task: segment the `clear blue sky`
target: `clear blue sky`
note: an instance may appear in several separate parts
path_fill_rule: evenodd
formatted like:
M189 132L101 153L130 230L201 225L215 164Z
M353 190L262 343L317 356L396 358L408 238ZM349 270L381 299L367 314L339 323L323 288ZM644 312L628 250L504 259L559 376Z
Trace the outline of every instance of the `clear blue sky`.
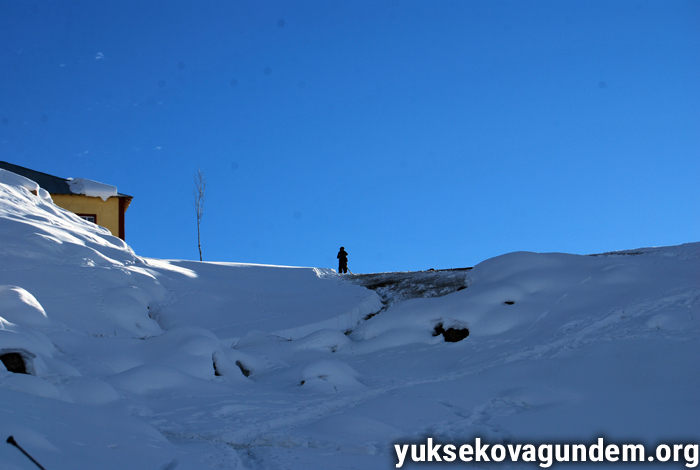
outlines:
M208 179L202 234L204 260L335 267L338 247L346 246L354 273L470 266L489 257L517 250L583 253L700 241L700 1L684 1L342 1L55 1L1 0L0 5L0 159L62 177L83 177L118 186L119 191L135 197L127 213L127 242L143 257L198 259L192 178L199 165Z

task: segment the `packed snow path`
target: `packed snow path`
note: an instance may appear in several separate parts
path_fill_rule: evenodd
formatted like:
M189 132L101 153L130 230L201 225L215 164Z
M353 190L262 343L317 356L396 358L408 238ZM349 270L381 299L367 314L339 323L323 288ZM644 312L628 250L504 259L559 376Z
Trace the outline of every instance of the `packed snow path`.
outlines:
M258 469L395 468L394 444L432 437L444 442L467 443L477 436L489 442L591 442L600 435L612 441L647 444L699 442L700 401L700 243L591 256L560 254L512 253L484 261L468 271L424 273L425 279L392 278L393 274L358 277L357 281L373 284L381 295L327 269L143 259L107 231L65 212L21 184L0 184L0 355L18 353L26 363L28 375L0 369L0 436L12 436L48 469ZM0 444L0 469L27 470L32 465L15 447ZM434 334L436 326L470 329L469 337L453 344ZM440 297L406 299L424 290L428 295L454 290ZM503 463L498 468L522 468L520 464ZM665 464L645 464L645 468L670 468Z

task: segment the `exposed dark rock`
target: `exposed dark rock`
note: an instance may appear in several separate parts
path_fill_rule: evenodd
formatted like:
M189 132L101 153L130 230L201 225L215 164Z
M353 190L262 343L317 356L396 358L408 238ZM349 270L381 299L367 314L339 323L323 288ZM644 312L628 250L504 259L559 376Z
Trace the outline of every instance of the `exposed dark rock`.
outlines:
M469 331L467 328L457 329L451 327L446 330L443 328L443 324L439 323L434 329L433 336L443 335L445 342L458 342L464 339L469 335Z
M471 268L462 268L438 270L432 268L427 271L360 274L354 275L343 279L375 291L380 297L385 307L406 300L417 298L430 298L443 296L467 287L466 275Z
M216 364L216 362L213 362L214 372L215 370L215 376L221 376L221 375L218 370Z
M507 305L512 305L516 302L509 300L508 301L504 301L504 304Z
M28 374L26 365L24 359L20 353L14 352L11 352L0 355L0 359L5 366L8 371L15 373Z
M597 256L595 257L602 256L631 256L642 255L647 253L652 250L647 251L637 250L624 250L622 251L618 251L608 252L597 254L590 254L587 256Z
M241 371L245 377L249 377L251 372L251 371L244 366L240 361L236 361L236 363L235 363L241 370Z

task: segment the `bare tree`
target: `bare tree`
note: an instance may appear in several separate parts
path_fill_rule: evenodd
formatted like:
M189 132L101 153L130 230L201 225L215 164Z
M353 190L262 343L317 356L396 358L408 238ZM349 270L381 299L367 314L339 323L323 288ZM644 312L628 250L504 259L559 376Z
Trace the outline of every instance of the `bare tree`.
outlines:
M197 172L194 177L194 190L193 190L195 205L197 221L198 247L199 249L200 261L203 261L202 255L201 244L200 227L203 214L203 208L205 196L206 181L202 171L198 166Z

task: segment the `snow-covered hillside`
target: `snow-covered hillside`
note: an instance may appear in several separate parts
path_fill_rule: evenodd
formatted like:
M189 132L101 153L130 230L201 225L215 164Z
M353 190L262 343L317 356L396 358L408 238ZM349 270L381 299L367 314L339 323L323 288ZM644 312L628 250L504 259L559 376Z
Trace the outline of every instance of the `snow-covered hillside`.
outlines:
M10 372L0 365L0 438L11 436L48 469L225 469L396 468L395 443L424 442L427 437L459 444L479 437L491 443L591 443L601 436L612 442L643 443L650 449L660 443L699 443L700 431L700 243L585 256L562 254L512 253L488 260L444 283L469 287L435 298L384 297L326 269L160 260L140 257L110 233L53 205L43 192L31 193L26 184L5 178L0 187L0 353L11 366L20 356L28 374ZM0 469L31 469L34 465L12 445L0 445ZM469 330L469 336L458 342L446 342L439 329ZM683 463L645 464L645 468L682 467ZM513 469L534 465L505 462L493 466ZM427 465L406 463L402 469Z

